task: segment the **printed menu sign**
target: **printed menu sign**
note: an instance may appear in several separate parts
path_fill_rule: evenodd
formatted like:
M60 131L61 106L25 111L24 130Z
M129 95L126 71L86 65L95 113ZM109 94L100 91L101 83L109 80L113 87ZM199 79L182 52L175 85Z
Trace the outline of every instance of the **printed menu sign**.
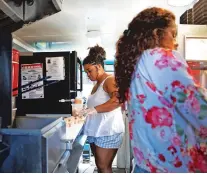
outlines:
M65 68L64 57L47 57L46 60L46 74L47 78L48 76L52 77L48 79L48 81L51 80L64 80L65 78Z
M22 86L38 80L43 78L43 64L39 63L34 63L36 64L22 64L21 67L21 84ZM22 99L35 99L44 98L44 88L42 87L29 91L22 94ZM22 92L29 90L36 87L44 85L42 80L27 86L23 88L22 87Z

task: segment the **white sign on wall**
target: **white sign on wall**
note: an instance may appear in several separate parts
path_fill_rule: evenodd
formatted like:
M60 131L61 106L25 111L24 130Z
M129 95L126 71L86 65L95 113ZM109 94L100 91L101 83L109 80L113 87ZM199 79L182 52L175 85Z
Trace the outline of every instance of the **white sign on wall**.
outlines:
M65 68L64 57L47 57L46 60L46 77L50 76L52 77L48 79L48 81L51 80L64 80L65 78Z
M21 67L21 84L22 86L38 80L43 78L43 65L40 63L36 63L34 64L22 64ZM23 93L22 95L22 99L35 99L44 98L44 88L42 87L35 89L28 92ZM39 81L39 82L34 83L23 88L22 87L22 92L23 92L36 87L41 86L43 85L43 81Z

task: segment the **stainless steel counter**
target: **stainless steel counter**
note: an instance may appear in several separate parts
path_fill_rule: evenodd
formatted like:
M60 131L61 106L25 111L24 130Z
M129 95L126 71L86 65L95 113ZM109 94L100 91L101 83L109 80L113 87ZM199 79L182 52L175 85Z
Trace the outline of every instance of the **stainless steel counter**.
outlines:
M73 147L71 151L71 154L67 163L67 169L69 173L76 173L77 168L79 163L80 158L82 154L84 145L86 141L87 137L88 136L83 135L79 135L81 136L78 136L73 145Z
M81 155L82 155L84 145L86 141L87 137L86 135L83 135L83 130L82 132L83 127L83 123L78 123L80 124L74 124L70 127L67 127L66 132L66 138L68 139L72 139L74 140L72 145L72 149L70 151L70 156L67 162L67 169L69 173L75 173L77 169Z

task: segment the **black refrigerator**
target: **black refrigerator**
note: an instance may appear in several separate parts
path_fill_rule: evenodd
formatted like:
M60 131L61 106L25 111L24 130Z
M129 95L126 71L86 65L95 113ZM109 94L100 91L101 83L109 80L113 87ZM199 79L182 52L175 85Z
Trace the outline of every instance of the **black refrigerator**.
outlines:
M16 103L17 107L17 116L23 116L27 114L71 114L72 110L71 104L70 100L76 97L78 91L82 91L82 67L81 60L77 56L76 50L71 52L47 52L35 53L31 56L20 56L19 65L19 82L18 95ZM61 102L62 99L68 102Z

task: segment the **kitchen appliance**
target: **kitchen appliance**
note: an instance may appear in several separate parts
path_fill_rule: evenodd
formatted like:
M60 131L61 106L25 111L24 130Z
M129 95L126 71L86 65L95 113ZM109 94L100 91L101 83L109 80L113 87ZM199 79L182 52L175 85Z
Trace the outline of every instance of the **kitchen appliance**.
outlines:
M1 172L12 173L37 173L43 173L47 172L51 173L56 171L67 172L67 168L66 163L69 158L70 154L67 143L66 139L66 127L65 123L62 118L58 118L44 117L40 118L36 117L17 117L15 120L15 127L8 129L1 129L0 132L4 135L4 139L7 141L10 146L10 152L8 157L5 159L1 168Z
M34 53L33 56L21 56L19 61L20 67L19 82L20 86L23 86L27 80L23 80L29 78L35 74L39 73L38 76L43 77L51 76L51 78L46 81L40 83L41 88L40 88L35 91L33 90L33 97L23 94L21 88L19 88L19 94L17 100L17 116L20 116L28 114L72 114L72 108L70 104L71 99L73 99L77 96L77 92L82 90L82 65L80 60L77 56L77 54L74 50L73 52L50 52ZM22 68L26 66L31 68L25 72L24 68ZM35 69L32 67L39 65L39 69ZM63 99L70 102L61 102ZM52 82L55 82L51 85L46 85ZM41 96L38 96L38 92L41 92ZM31 88L35 87L33 85ZM27 74L30 72L30 75Z

